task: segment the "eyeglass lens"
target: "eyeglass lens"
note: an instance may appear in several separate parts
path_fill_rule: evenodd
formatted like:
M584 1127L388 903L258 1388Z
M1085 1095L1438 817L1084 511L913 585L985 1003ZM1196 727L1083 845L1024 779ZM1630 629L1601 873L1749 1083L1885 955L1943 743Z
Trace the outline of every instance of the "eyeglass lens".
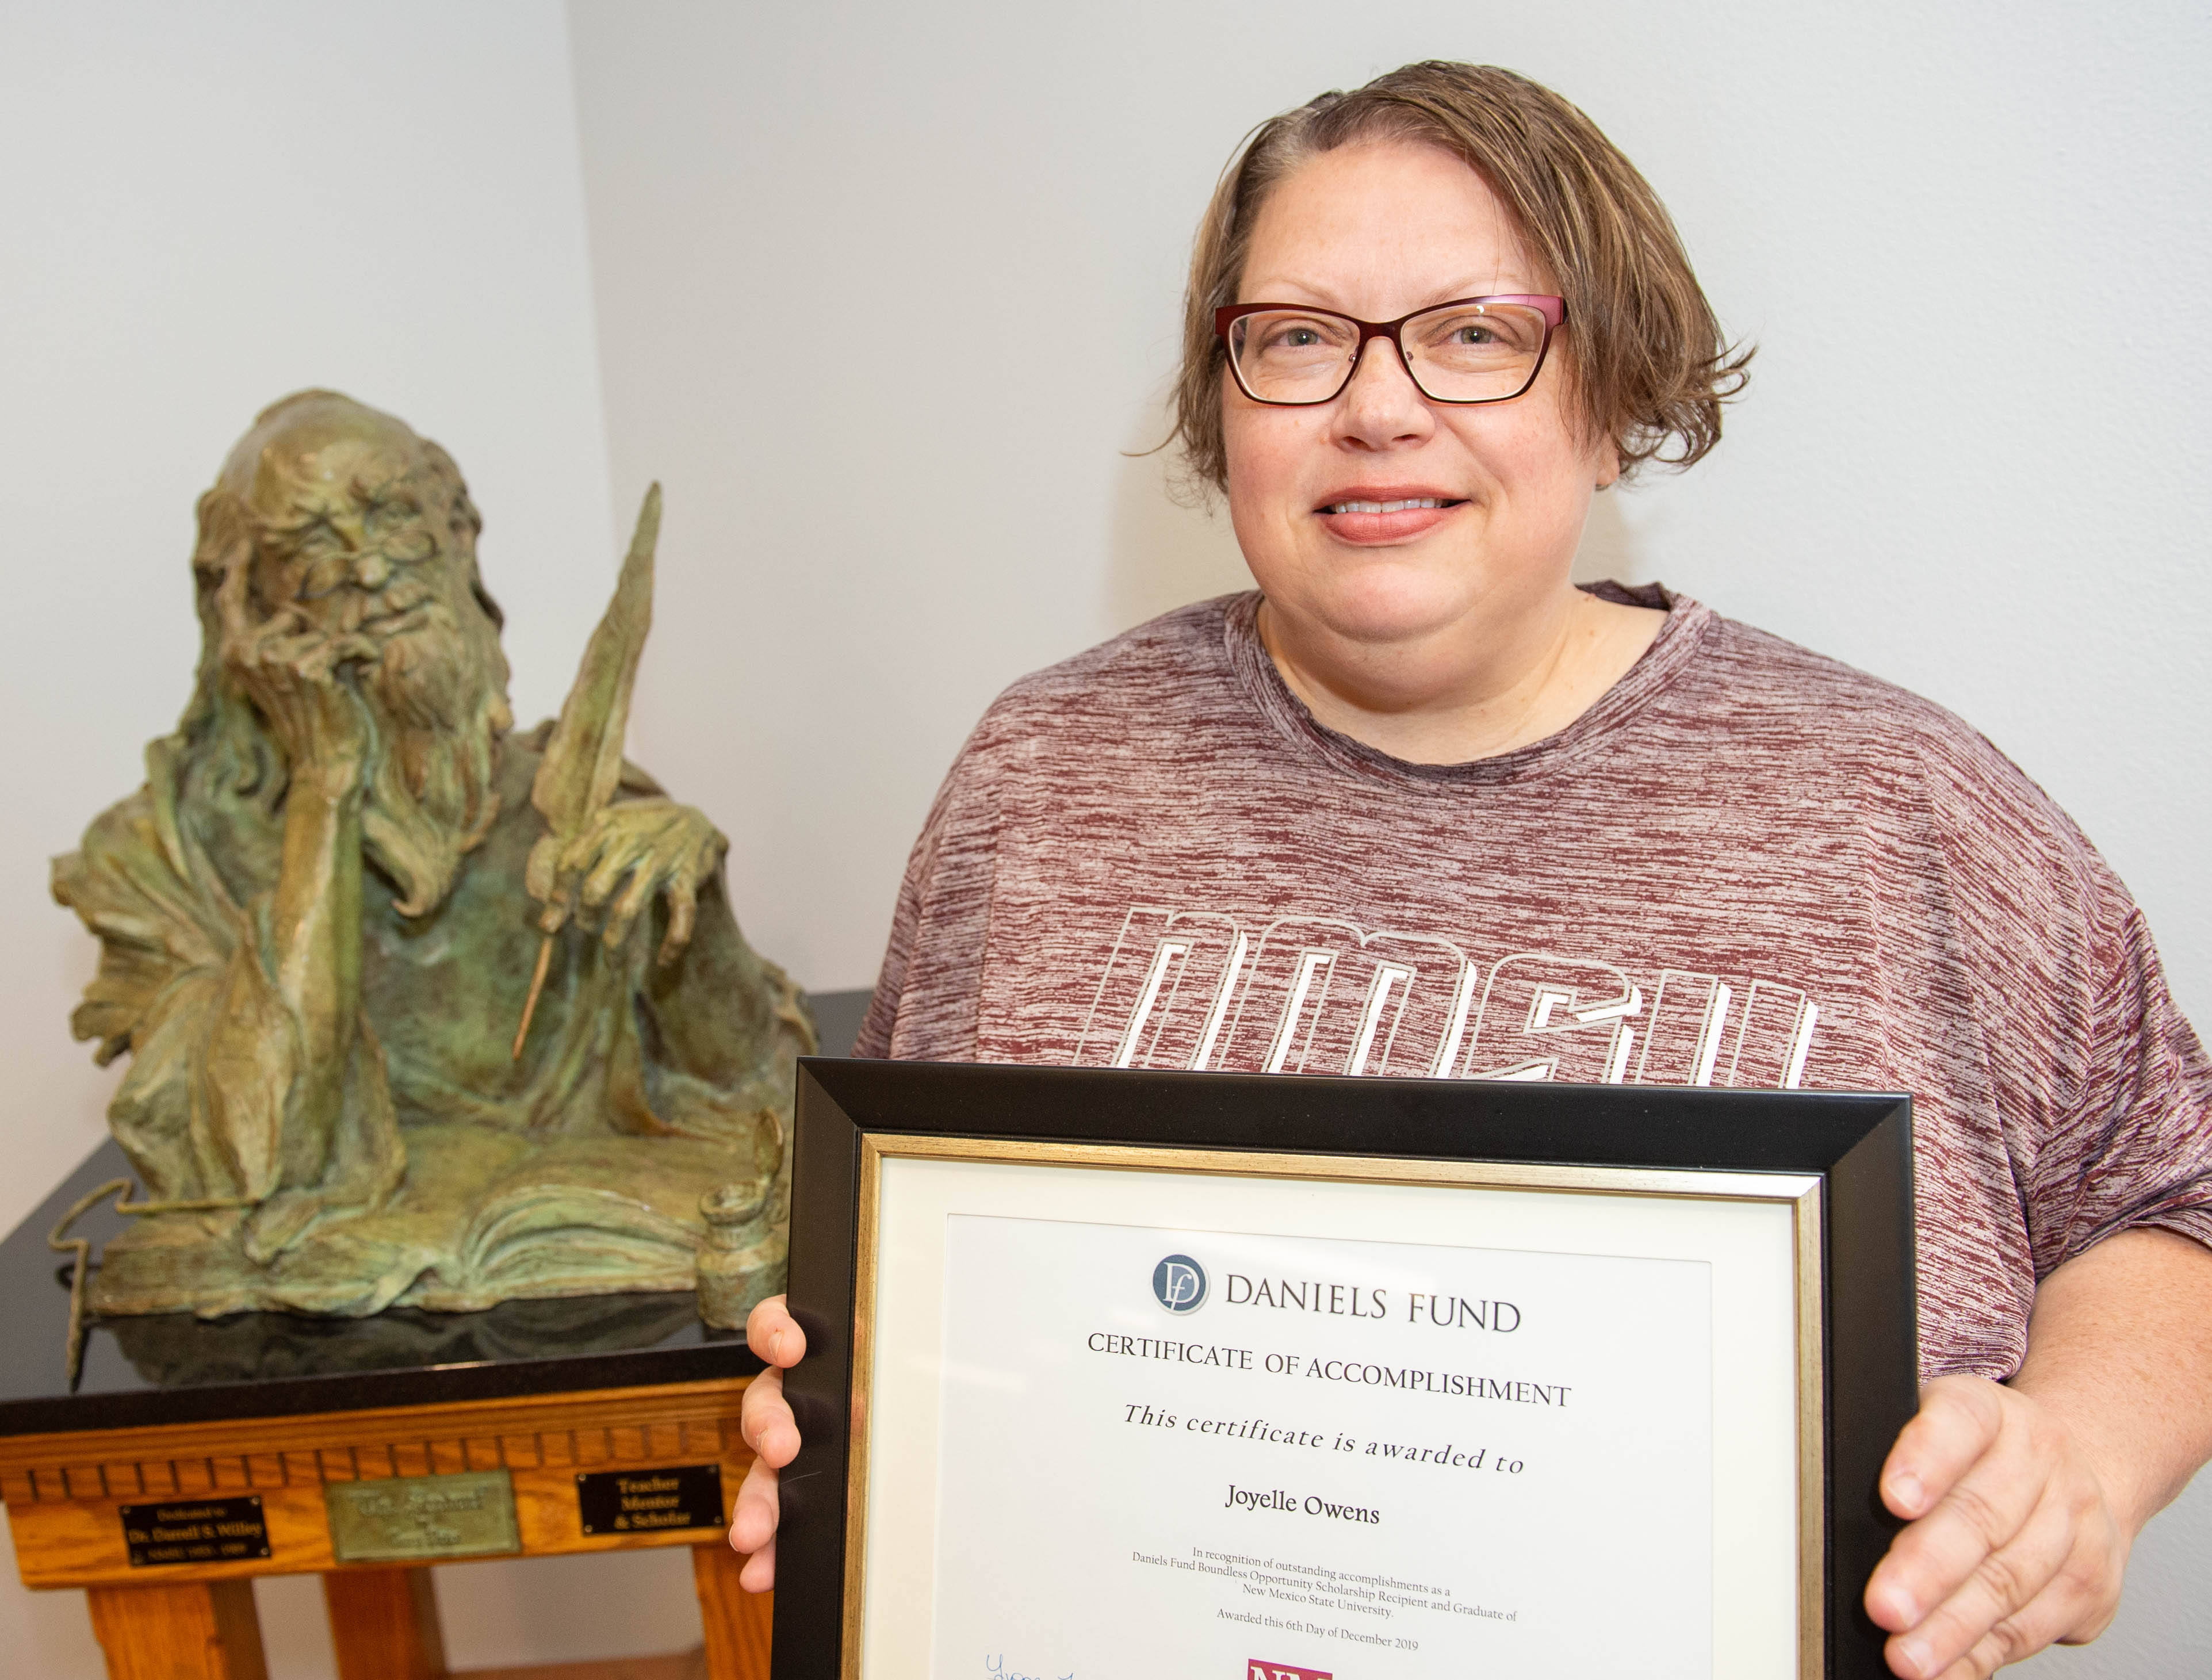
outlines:
M1524 305L1462 303L1425 313L1407 320L1398 334L1410 374L1425 394L1441 401L1496 401L1519 395L1534 380L1545 344L1546 320L1540 311ZM1261 401L1301 404L1329 401L1347 384L1358 356L1361 333L1356 322L1322 312L1279 310L1240 317L1231 325L1228 346L1247 393Z

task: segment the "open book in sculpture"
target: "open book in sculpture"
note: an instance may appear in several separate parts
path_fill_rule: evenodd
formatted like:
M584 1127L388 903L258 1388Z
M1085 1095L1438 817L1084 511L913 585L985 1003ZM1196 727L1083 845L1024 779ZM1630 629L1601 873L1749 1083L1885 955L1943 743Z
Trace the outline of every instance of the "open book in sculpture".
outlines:
M623 725L648 610L657 492L560 723L514 732L497 608L477 575L479 516L450 457L398 421L331 392L303 392L264 411L200 502L193 565L203 643L195 691L177 732L149 746L146 786L95 819L78 851L55 861L53 891L102 941L100 967L72 1022L104 1061L131 1056L109 1118L154 1207L107 1248L90 1300L105 1314L266 1309L362 1316L393 1304L465 1311L511 1298L692 1287L702 1249L743 1265L745 1295L780 1287L782 1188L794 1061L815 1039L796 989L740 934L722 883L723 836L621 758Z

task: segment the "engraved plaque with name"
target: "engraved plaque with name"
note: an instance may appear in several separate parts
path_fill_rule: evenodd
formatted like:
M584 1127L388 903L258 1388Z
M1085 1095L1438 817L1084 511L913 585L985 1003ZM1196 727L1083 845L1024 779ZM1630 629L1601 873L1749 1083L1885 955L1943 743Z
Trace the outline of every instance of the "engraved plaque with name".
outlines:
M341 1561L407 1560L518 1552L520 1549L512 1482L507 1470L325 1485L333 1555Z
M580 1531L586 1535L644 1532L695 1528L719 1528L724 1520L720 1464L708 1464L642 1470L580 1473L576 1476Z
M248 1496L122 1505L119 1513L131 1567L214 1563L270 1557L261 1498Z

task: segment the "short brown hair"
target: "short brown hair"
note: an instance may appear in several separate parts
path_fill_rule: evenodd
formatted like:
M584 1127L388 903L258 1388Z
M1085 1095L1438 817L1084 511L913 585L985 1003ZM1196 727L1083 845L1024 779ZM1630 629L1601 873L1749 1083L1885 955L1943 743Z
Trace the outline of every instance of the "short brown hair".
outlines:
M1752 350L1727 343L1665 209L1645 180L1581 110L1550 89L1499 67L1429 60L1391 71L1352 93L1331 92L1259 125L1221 178L1197 232L1186 297L1182 364L1174 399L1176 431L1194 479L1225 489L1226 463L1221 417L1223 350L1212 327L1215 309L1237 299L1255 221L1269 192L1310 157L1358 140L1401 140L1438 146L1476 170L1511 216L1531 254L1545 265L1566 301L1576 405L1588 435L1613 440L1626 472L1650 460L1686 467L1719 441L1722 403L1742 390Z

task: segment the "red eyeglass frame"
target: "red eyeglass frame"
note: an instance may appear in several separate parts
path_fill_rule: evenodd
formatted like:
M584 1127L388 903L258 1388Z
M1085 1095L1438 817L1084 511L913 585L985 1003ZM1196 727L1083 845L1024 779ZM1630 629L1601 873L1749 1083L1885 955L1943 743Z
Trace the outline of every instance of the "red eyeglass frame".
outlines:
M1370 322L1337 311L1302 304L1261 302L1221 306L1214 313L1214 330L1238 388L1252 401L1275 406L1312 406L1336 400L1356 375L1369 341L1384 338L1393 344L1408 376L1428 400L1460 405L1471 405L1513 400L1528 393L1541 373L1553 334L1567 323L1565 299L1555 295L1508 295L1463 298L1428 305L1389 322ZM1407 322L1435 311L1470 305L1517 305L1535 309L1546 324L1538 354L1524 385L1509 396L1462 399L1436 396L1422 384L1404 350L1401 332ZM1286 311L1324 316L1352 324L1360 335L1342 383L1328 397L1291 401L1257 396L1246 384L1234 355L1229 353L1229 332L1237 320L1269 311Z

